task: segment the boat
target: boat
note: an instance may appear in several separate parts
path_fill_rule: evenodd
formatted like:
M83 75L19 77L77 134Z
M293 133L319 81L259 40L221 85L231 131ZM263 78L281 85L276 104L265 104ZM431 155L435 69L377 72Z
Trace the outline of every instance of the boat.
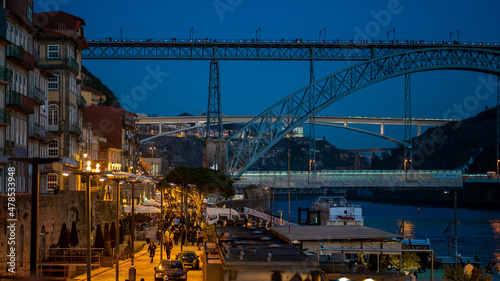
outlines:
M362 210L361 205L349 203L344 196L320 196L317 201L312 203L311 208L311 214L317 213L319 218L317 218L317 224L324 225L364 225L364 218L362 215Z

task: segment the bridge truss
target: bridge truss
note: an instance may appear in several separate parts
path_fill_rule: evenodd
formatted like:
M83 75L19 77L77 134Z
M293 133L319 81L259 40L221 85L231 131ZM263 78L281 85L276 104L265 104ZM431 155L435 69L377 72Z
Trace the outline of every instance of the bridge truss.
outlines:
M451 69L475 71L500 75L500 52L482 48L458 46L453 47L443 46L441 47L412 50L375 58L355 65L334 73L315 82L290 95L266 110L248 123L228 140L228 170L234 178L238 178L258 159L281 139L312 116L337 101L348 95L375 83L398 76L416 72L445 69Z

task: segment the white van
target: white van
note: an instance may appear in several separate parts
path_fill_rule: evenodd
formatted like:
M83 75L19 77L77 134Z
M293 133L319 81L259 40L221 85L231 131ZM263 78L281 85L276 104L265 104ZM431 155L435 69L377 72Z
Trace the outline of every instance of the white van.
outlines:
M208 207L207 208L206 206L206 210L204 212L204 218L206 223L209 224L216 224L222 216L230 220L240 220L240 217L237 211L231 208Z

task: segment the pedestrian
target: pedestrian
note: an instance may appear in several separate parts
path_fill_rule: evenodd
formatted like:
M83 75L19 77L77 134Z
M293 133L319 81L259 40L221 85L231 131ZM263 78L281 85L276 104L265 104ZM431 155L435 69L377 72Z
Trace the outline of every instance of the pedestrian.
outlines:
M165 246L166 256L167 254L167 259L170 259L171 250L173 247L172 242L170 238L167 238L167 239L164 246Z
M410 274L410 280L412 281L416 281L417 279L417 275L416 271L412 271Z
M201 228L198 228L197 233L196 231L197 245L199 251L200 249L200 245L204 244L203 243L203 237L202 233Z
M174 231L174 241L176 247L178 244L180 234L178 229L177 227Z
M474 267L470 262L471 261L467 261L467 263L465 267L464 268L464 273L467 277L471 277L472 275L472 274Z
M153 241L151 241L149 247L148 246L148 251L150 255L151 261L151 263L153 263L153 259L155 255L155 252L156 246Z

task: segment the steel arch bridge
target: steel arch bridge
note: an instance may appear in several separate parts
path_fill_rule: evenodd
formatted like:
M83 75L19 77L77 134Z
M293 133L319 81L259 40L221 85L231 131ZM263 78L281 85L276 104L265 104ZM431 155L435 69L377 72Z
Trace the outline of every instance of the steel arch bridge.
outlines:
M436 70L466 70L500 75L500 52L483 48L457 46L451 47L442 47L412 50L371 59L334 73L310 84L285 98L254 118L235 134L227 140L227 163L228 171L234 178L238 178L267 151L296 127L304 122L312 116L337 101L361 89L381 81L407 74L418 72Z

